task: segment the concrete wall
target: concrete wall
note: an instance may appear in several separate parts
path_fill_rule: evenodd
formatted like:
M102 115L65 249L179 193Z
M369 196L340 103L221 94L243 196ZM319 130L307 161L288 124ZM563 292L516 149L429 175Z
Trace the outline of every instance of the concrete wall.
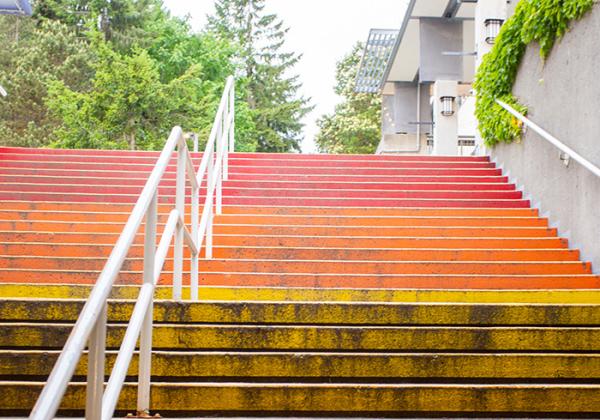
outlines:
M538 46L530 46L520 68L517 81L513 91L520 100L529 107L529 117L535 122L596 165L600 167L600 60L599 55L600 7L597 3L592 11L580 21L574 23L571 31L558 43L545 63L540 59ZM491 152L493 158L525 192L535 206L548 215L552 225L558 227L561 235L570 239L572 247L580 248L583 258L593 262L595 271L600 273L600 179L572 160L568 168L562 164L557 149L529 130L520 144L498 145Z

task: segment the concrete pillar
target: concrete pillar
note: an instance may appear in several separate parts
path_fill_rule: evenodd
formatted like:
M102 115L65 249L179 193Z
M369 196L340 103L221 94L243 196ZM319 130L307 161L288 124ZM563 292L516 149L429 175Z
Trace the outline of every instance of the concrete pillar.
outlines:
M476 69L480 65L484 55L488 53L492 49L493 45L486 42L486 27L485 22L489 19L498 19L506 22L508 10L507 12L507 0L481 0L477 2L475 16L475 44L477 53L476 64Z
M458 155L458 104L455 102L458 95L458 82L450 80L439 80L434 83L433 90L433 114L434 124L433 137L434 143L432 155L449 155L454 156ZM453 115L442 115L443 103L442 98L449 97L453 98Z
M483 58L492 48L493 44L488 43L486 40L487 35L485 22L489 19L499 19L506 22L508 14L507 0L479 0L476 5L475 20L475 45L477 54L476 57L476 72L479 67ZM477 154L482 155L487 154L482 138L478 130L475 139Z

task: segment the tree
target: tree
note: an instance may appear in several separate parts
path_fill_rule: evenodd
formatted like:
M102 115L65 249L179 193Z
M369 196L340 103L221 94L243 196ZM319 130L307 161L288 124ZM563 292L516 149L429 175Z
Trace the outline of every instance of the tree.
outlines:
M49 84L59 80L72 90L86 90L90 85L89 81L93 74L92 64L95 59L94 54L89 51L85 42L77 37L66 25L56 21L46 21L37 26L30 20L4 16L0 23L0 41L4 47L0 50L0 83L8 92L8 96L0 99L0 138L3 144L37 147L46 145L51 135L60 124L48 111L45 101Z
M353 47L352 51L337 63L335 93L343 97L343 102L337 105L333 114L323 116L316 122L320 129L315 139L316 144L321 152L330 153L360 153L369 154L374 153L381 138L381 100L380 95L354 92L354 87L364 45L358 43Z
M216 0L216 15L209 17L208 27L222 38L232 40L240 46L240 61L242 69L242 77L246 79L246 98L255 126L255 133L258 143L258 151L269 152L277 152L300 151L301 133L303 125L301 120L312 108L308 105L309 100L298 95L300 87L298 76L287 76L301 56L297 54L284 52L283 48L288 30L276 15L265 13L265 0Z
M0 17L0 39L6 48L0 49L0 82L9 92L8 98L0 98L0 144L38 147L43 146L66 147L161 149L172 125L180 125L185 130L199 133L201 141L208 138L227 76L240 72L239 47L229 40L207 32L194 34L185 20L172 17L163 9L161 0L37 0L35 4L35 18L17 21L14 17ZM255 116L246 99L247 81L242 78L236 85L236 151L255 151L257 147Z
M163 11L161 0L39 0L35 3L34 12L34 18L40 21L49 20L60 21L79 33L86 32L97 28L102 34L105 41L111 41L118 51L125 51L135 46L139 46L151 38L148 29L151 22L158 20L164 20L169 18L168 12Z

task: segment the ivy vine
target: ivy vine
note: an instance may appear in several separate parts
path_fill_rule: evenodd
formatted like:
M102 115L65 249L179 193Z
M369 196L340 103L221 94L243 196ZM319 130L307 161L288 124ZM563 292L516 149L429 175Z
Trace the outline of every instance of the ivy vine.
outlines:
M476 75L474 83L476 94L476 116L479 122L479 130L487 146L492 146L500 142L509 143L520 138L522 132L520 122L496 103L495 99L499 99L509 104L523 114L527 114L527 107L519 103L517 99L512 93L512 88L516 78L519 65L529 43L536 42L540 45L540 53L543 59L547 58L556 42L568 31L570 22L579 19L593 7L595 0L521 0L517 6L514 15L507 20L503 26L492 50L484 57Z

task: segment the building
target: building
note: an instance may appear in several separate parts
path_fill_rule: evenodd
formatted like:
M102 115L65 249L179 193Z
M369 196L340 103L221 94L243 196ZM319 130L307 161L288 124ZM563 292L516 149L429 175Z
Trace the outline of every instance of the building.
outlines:
M356 92L382 93L382 138L376 153L407 153L449 155L460 155L476 153L476 121L474 117L474 98L472 94L472 84L477 64L483 55L488 52L501 25L512 12L516 2L504 0L466 1L453 0L410 0L399 30L374 29L370 32L356 83Z

